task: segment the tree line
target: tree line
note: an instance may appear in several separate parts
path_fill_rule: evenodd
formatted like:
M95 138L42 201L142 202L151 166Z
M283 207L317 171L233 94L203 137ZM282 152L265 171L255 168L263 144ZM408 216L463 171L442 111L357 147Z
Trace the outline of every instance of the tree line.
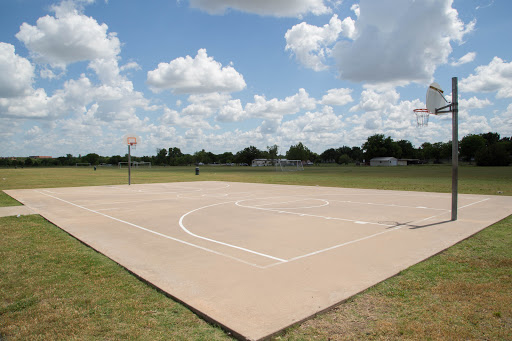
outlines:
M284 153L280 154L278 145L267 146L266 150L261 150L254 146L247 147L234 154L230 152L216 154L204 150L198 151L193 154L182 153L178 147L156 149L156 155L137 157L132 155L132 161L139 161L150 162L154 165L167 166L178 166L198 164L233 164L250 165L254 159L274 159L284 158L292 160L310 161L314 163L332 163L343 164L367 162L375 157L394 157L398 159L414 159L419 160L423 163L440 163L451 159L452 151L452 145L451 141L445 143L441 142L433 143L426 142L416 149L410 141L404 140L394 141L391 137L380 134L376 134L369 137L361 147L352 147L344 146L337 148L330 148L319 154L313 152L301 142L292 146ZM465 136L459 142L459 158L470 163L474 162L480 166L508 166L512 160L512 142L510 137L502 137L497 133L490 132L483 134L473 134ZM74 166L78 163L90 163L91 165L108 164L117 166L118 162L127 162L128 155L117 155L106 157L93 153L82 156L75 157L71 154L61 157L49 159L34 159L28 158L12 160L8 158L0 159L0 166Z

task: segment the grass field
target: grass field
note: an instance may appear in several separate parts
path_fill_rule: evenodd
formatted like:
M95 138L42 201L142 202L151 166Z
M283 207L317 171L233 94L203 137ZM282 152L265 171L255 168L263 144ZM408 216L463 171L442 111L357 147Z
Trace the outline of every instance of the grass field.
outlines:
M227 334L203 321L190 311L144 283L110 260L82 244L39 216L0 217L0 340L31 340L54 339L214 340L229 339ZM288 330L276 339L291 340L419 339L467 339L512 340L512 217L508 217L440 254L410 268L396 276L367 290L328 312ZM199 177L194 174L195 167L156 167L146 170L134 170L131 183L148 183L207 180L230 181L445 192L451 192L451 169L447 165L385 168L355 167L311 167L302 172L278 173L268 168L236 167L202 167ZM0 169L0 189L127 184L127 171L118 169L64 168L27 168L23 169ZM461 167L459 185L460 193L512 195L512 168ZM0 207L18 203L2 192L0 196Z

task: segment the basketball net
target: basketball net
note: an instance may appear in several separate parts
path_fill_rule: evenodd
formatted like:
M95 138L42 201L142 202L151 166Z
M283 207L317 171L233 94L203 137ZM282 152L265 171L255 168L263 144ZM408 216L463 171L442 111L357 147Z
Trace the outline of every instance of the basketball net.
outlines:
M416 116L417 122L417 126L419 127L423 127L428 126L428 122L430 113L428 110L429 109L415 109L413 110Z

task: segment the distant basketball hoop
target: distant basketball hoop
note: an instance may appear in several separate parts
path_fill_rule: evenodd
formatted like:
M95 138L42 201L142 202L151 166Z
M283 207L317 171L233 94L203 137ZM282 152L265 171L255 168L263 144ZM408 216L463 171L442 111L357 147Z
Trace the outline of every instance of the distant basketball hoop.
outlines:
M140 138L138 135L132 134L127 134L123 136L123 143L128 146L128 184L131 185L131 149L136 149L138 143L140 143Z
M132 134L128 134L123 137L123 143L127 145L131 148L136 149L138 142L139 144L140 138L140 137L136 135Z

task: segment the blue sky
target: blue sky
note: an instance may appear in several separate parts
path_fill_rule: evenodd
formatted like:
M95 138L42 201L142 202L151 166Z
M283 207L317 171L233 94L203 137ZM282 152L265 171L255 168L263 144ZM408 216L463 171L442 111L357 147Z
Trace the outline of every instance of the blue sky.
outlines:
M429 127L417 128L412 109L425 107L426 87L436 80L450 97L452 76L459 78L460 136L474 133L497 132L504 136L512 135L512 69L510 40L512 3L504 0L362 0L358 1L338 0L154 0L150 1L108 0L68 0L64 1L7 0L0 2L0 116L3 145L0 156L87 154L93 152L106 156L126 153L121 137L127 133L139 134L142 141L134 155L154 155L159 148L178 147L188 154L203 149L216 153L235 152L251 145L263 149L276 143L283 154L291 145L301 142L317 154L329 148L360 146L372 134L384 134L396 140L406 139L418 147L424 142L445 142L451 139L451 117L431 117Z

